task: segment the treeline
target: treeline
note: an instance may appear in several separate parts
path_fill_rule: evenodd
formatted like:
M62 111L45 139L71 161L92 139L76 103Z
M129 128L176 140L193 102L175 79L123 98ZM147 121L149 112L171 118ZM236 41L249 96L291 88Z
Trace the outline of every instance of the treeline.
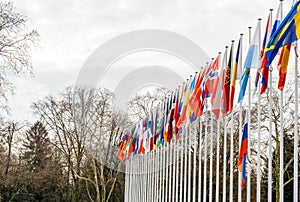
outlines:
M0 158L0 197L2 201L119 201L123 201L124 193L124 175L121 163L115 159L116 150L126 126L130 124L127 116L113 109L113 94L106 89L90 89L68 88L57 98L49 96L33 104L32 108L40 120L30 126L24 123L16 122L7 122L1 127Z

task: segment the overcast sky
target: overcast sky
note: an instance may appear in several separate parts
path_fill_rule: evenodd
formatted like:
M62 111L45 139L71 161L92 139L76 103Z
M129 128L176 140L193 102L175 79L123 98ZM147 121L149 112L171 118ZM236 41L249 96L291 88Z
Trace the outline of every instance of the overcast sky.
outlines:
M17 87L16 94L11 105L12 111L12 118L20 120L25 119L34 120L30 108L31 103L49 94L56 95L67 86L75 84L77 76L83 64L87 58L97 47L116 36L131 31L145 29L160 29L175 32L188 38L197 44L211 57L216 57L219 51L223 52L226 45L230 45L231 39L238 40L240 33L245 33L244 43L247 43L248 26L255 26L258 18L263 18L262 27L265 27L266 19L270 8L277 9L279 1L271 0L199 0L195 1L185 0L172 0L167 1L155 0L131 0L127 1L121 0L91 0L87 1L75 0L33 0L29 1L19 0L13 0L16 7L30 18L29 27L36 29L41 36L40 41L40 47L32 52L34 78L22 76L13 80ZM155 65L176 66L182 66L187 65L176 58L165 54L149 53L142 53L126 57L114 65L141 66L153 64L153 58L157 58ZM292 4L292 0L286 0L284 4L284 14ZM187 77L183 71L182 76Z

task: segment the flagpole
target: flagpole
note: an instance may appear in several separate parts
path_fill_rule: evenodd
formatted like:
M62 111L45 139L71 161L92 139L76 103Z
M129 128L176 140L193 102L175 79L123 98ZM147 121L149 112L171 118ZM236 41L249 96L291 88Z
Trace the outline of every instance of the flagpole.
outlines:
M169 168L168 170L169 166L168 167L169 163L169 142L168 144L166 140L165 139L165 144L164 149L165 147L164 155L165 155L164 159L165 167L164 165L165 175L164 180L165 184L164 185L165 188L164 193L164 197L163 195L164 200L163 201L167 202L169 180L168 178L169 176Z
M131 193L132 187L132 173L131 164L131 160L129 159L127 160L129 165L128 168L129 180L128 185L129 183L128 192L128 202L131 201L132 197L131 199L132 191Z
M272 141L272 109L273 103L272 92L272 72L273 70L271 65L269 68L270 73L269 86L269 126L269 146L268 165L268 201L272 201L272 146L273 148ZM272 13L273 9L270 9L270 21L272 25ZM282 102L282 95L283 95L281 90L280 100L281 100L280 102ZM282 113L282 106L281 104L280 113ZM281 129L279 130L282 130L282 125L280 124L281 125L280 127ZM282 119L282 116L281 117Z
M159 201L162 202L164 201L162 201L163 185L162 181L163 177L163 159L162 152L163 154L162 149L162 145L160 145L159 150L159 160L160 164L159 179Z
M240 102L239 117L239 144L237 145L241 145L242 126L242 102ZM242 198L241 181L241 176L238 171L237 174L238 172L238 202L241 202ZM242 58L242 51L243 49L242 44L242 40L243 34L240 34L241 38L240 43L240 58ZM237 62L241 63L240 64L241 67L242 65L242 60Z
M174 193L177 191L174 191L178 189L177 188L175 185L177 180L176 177L176 161L177 163L176 158L176 149L175 151L176 147L176 141L173 137L173 178L172 191L173 189L172 194L173 192L172 202L175 202L175 197L176 197L178 196Z
M211 126L210 143L210 171L209 178L210 176L209 183L209 202L212 202L212 197L213 193L212 192L213 186L212 186L213 164L213 114L211 111L210 115L211 113Z
M159 165L158 150L160 148L157 148L157 142L155 147L154 154L154 161L155 165L154 167L155 169L154 178L155 176L154 180L155 184L154 182L154 197L155 201L158 201L158 195L159 189L158 185L159 177Z
M124 202L128 202L127 195L128 197L128 187L129 189L128 180L128 176L129 178L128 173L128 161L125 161L125 183L124 198Z
M191 174L191 143L190 130L190 126L192 125L188 124L187 127L187 131L188 145L187 143L188 151L187 150L188 157L188 173ZM191 200L191 178L189 175L188 180L188 202L192 201Z
M179 158L180 160L179 155L180 153L179 152L180 150L178 149L179 143L179 139L175 141L176 155L176 173L175 171L176 176L175 191L175 196L176 196L175 200L176 198L175 202L178 202L178 199L179 195L178 197L179 189L178 191L179 179L180 175L179 174Z
M223 201L225 202L226 200L226 176L227 178L226 171L226 166L227 168L226 162L227 156L226 158L227 152L227 133L226 135L227 131L226 123L227 119L225 115L224 120L224 132L223 149ZM227 60L227 52L228 46L226 46L224 57L225 57L225 60ZM224 62L227 64L227 61Z
M294 131L294 202L297 202L298 200L298 193L299 189L298 178L298 163L299 165L298 158L298 142L299 144L298 129L299 125L298 124L298 44L296 40L295 45L295 104Z
M257 194L257 202L260 202L261 188L261 182L260 184L261 178L261 169L260 171L261 163L261 133L261 96L260 91L261 87L261 83L259 81L258 86L258 123L258 133L257 156ZM261 20L260 18L258 19L259 23L259 48L260 50L261 40L261 23L260 25Z
M231 122L230 139L230 194L229 201L233 201L233 129L234 121L233 112L231 112ZM232 62L231 60L231 65L233 64L234 56L233 58L234 47L233 49L234 45L234 40L232 40L231 53L232 57L231 58Z
M250 138L250 133L251 115L251 80L251 75L249 72L248 93L248 128L248 157L249 165L247 169L247 202L250 202L251 198L251 164L250 159L251 155ZM249 31L249 46L251 43L251 27L248 27Z
M220 133L220 118L218 118L217 123L217 132L216 136L217 144L216 148L217 146L216 163L216 202L219 202L219 183L220 173L219 168L220 170L220 165L218 164L220 164L219 160L220 156L220 147L219 149L220 143L220 139L219 141ZM219 58L221 58L221 52L219 52ZM222 68L221 67L220 62L219 65L218 69ZM220 79L221 77L221 75L217 75L219 76ZM218 81L221 82L221 79Z
M181 138L181 153L180 168L180 199L179 197L180 201L181 202L183 201L183 167L184 161L183 163L184 159L184 143L183 141L184 135L182 134L180 140ZM183 133L184 131L181 132ZM183 128L181 129L183 130Z
M187 196L186 198L187 188L187 177L188 161L188 150L187 152L188 148L187 143L188 136L187 132L188 133L186 126L183 126L184 130L184 141L185 139L184 146L184 171L183 169L184 175L184 200L182 201L186 202Z
M202 171L201 173L202 169L202 162L201 164L202 160L202 124L201 117L199 117L199 135L198 156L199 165L197 166L199 166L198 171L198 202L202 202L201 201L202 196L201 198L202 185Z
M196 133L195 124L193 124L193 129L192 133L194 138L193 143L194 143L193 146L193 202L196 202L196 159L197 143L197 138Z
M172 162L173 158L172 160L173 155L171 154L173 154L172 145L172 138L169 143L169 193L168 202L171 202L172 184L172 177L174 181L174 179L172 173L172 167L174 164Z
M207 201L206 197L207 193L207 118L205 121L205 127L204 142L205 146L204 144L204 178L203 193L203 201Z
M153 201L153 183L152 178L153 180L152 176L153 170L152 172L153 159L152 154L154 153L150 152L149 154L148 167L148 171L149 175L148 173L149 181L149 192L148 196L151 202Z

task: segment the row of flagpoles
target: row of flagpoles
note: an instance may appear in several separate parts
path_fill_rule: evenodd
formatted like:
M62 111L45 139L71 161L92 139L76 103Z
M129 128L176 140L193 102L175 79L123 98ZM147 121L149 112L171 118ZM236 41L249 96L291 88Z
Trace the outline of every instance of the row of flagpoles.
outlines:
M260 118L261 112L261 95L268 89L270 99L269 104L268 192L268 201L272 201L272 104L272 75L272 62L281 48L278 64L279 71L278 86L280 93L280 105L283 101L283 93L291 47L293 43L295 50L295 103L298 103L298 82L297 41L300 36L300 22L299 1L296 2L282 21L282 2L280 2L274 22L272 24L272 9L269 15L262 44L261 40L261 19L258 22L252 38L249 27L249 49L242 69L242 48L243 34L240 38L237 47L236 57L234 59L234 42L233 40L228 54L227 46L221 63L221 53L209 64L177 90L167 99L158 106L156 110L125 134L118 151L117 156L122 161L126 160L126 183L125 197L126 201L174 201L181 201L202 200L212 200L213 190L216 191L216 201L219 201L220 151L220 133L223 132L224 138L222 144L227 146L227 123L231 124L230 131L229 199L233 200L234 170L233 160L234 140L234 108L236 80L240 79L240 91L238 95L239 111L239 140L240 150L237 161L237 167L240 172L239 179L238 202L242 197L242 190L247 187L247 202L251 199L251 189L250 185L251 167L247 167L247 186L246 184L246 161L251 157L250 148L250 123L251 98L252 94L250 78L252 68L256 68L255 91L258 92L257 173L256 199L260 202L261 188L261 122ZM298 201L298 160L298 105L295 104L294 143L294 201ZM283 165L283 110L281 105L280 146L280 201L283 201ZM223 146L223 174L222 199L226 202L227 178L228 170L226 166L227 156L227 147ZM248 95L247 111L245 121L242 117L242 103L248 87ZM216 161L216 188L212 189L212 174L214 157ZM198 180L196 184L196 153L198 149ZM208 115L209 110L211 123L201 120L204 114ZM207 159L210 159L209 172L209 182L207 186ZM200 123L199 137L194 128L196 123ZM216 140L216 157L213 156L213 144ZM217 122L217 130L213 132L213 119ZM210 145L206 137L210 133ZM193 172L193 181L188 175ZM204 132L204 144L202 140L202 132ZM223 130L219 123L223 121ZM198 186L198 194L194 193ZM213 139L215 132L217 137ZM210 148L208 155L208 144ZM192 148L194 152L191 157ZM211 131L207 131L209 126ZM172 197L168 195L172 193Z

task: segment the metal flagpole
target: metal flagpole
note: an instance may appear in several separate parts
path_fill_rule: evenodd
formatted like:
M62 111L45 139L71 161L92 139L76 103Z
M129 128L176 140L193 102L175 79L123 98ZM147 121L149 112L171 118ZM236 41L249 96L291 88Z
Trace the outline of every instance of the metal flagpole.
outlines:
M127 199L128 197L128 202L131 201L131 192L132 194L131 189L132 177L131 173L132 175L131 165L131 161L130 159L126 160L128 161L128 179L129 177L128 184L128 190L127 195L128 193Z
M188 124L187 128L188 146L187 144L188 149L187 154L188 152L188 173L191 174L191 143L190 124ZM189 176L188 179L188 202L192 201L191 200L191 176Z
M220 173L219 168L220 170L220 164L219 160L220 156L220 147L219 149L220 143L220 139L219 141L220 133L220 117L217 121L217 135L216 133L217 146L216 163L216 202L219 202L219 183ZM219 52L219 60L221 57L221 52ZM220 64L220 63L219 61L219 65L218 69L222 68ZM221 78L220 76L222 75L217 75ZM221 82L221 80L218 81Z
M162 202L163 185L162 181L163 177L163 157L162 146L160 146L159 149L159 187L158 185L159 189L159 202Z
M242 102L240 102L239 117L239 143L238 145L242 144L241 143L242 129ZM238 171L237 173L238 175L238 202L241 202L242 198L241 181L241 176ZM243 34L241 34L240 49L240 58L242 58L242 49L243 51L242 40ZM240 65L241 68L242 67L242 59L238 61L239 64L238 69ZM239 146L238 147L239 149Z
M165 184L164 201L168 202L167 201L168 192L169 174L168 170L169 160L169 143L166 142L166 139L165 142L165 150L164 154L165 156L164 160L165 164L164 170L165 168Z
M272 109L273 103L272 105L273 100L272 96L272 72L273 70L271 65L269 68L270 73L269 86L269 115L269 145L268 164L268 201L272 201L272 146L273 148L272 141ZM270 21L272 25L272 13L273 9L270 9ZM280 103L282 102L283 96L282 92L281 90L280 99ZM280 107L280 114L282 114L282 107ZM280 123L280 130L282 130L282 126ZM281 123L281 120L280 121Z
M192 133L194 138L193 141L194 141L193 144L193 200L191 201L196 202L196 159L197 143L197 138L196 133L195 124L193 124L193 128Z
M178 150L179 140L176 140L175 143L176 160L176 169L175 173L176 175L175 180L176 178L175 187L175 202L178 202L178 195L179 191L178 193L179 177L180 177L179 172L179 153L180 155L179 150L180 152L179 148Z
M140 169L139 156L135 156L135 161L136 161L135 165L137 165L136 168L135 173L136 179L136 183L135 183L137 187L138 193L136 197L136 200L139 201L140 201L141 190L140 187L140 173L139 171Z
M298 124L298 45L296 40L295 45L295 108L294 127L294 202L297 202L298 200L298 193L299 189L298 178L298 163L299 165L298 158L298 149L299 151L298 145L299 141L298 132L299 125Z
M279 139L280 143L280 160L279 164L280 164L279 168L280 172L279 184L280 189L279 187L280 196L279 197L281 202L285 201L284 200L284 145L283 128L283 109L282 111L283 103L283 91L280 91L280 138ZM283 13L282 8L280 12L281 18L280 16L282 22ZM279 3L282 4L282 1Z
M153 189L154 193L154 201L158 201L159 185L158 187L159 183L158 185L159 179L158 181L159 173L159 166L158 151L157 144L155 145L154 154L154 191Z
M261 96L260 92L261 88L261 84L262 83L258 82L258 136L257 153L257 194L257 202L260 202L261 190L261 182L260 184L261 178L261 158L260 160L261 156ZM260 25L261 19L258 19L259 23L259 48L260 50L261 40L261 23Z
M219 202L219 187L220 171L220 164L219 160L220 156L220 139L219 141L220 133L220 117L217 121L217 137L216 135L217 143L217 154L216 161L217 159L216 166L216 202Z
M230 139L230 190L229 201L232 201L233 199L233 127L234 123L233 112L231 112L231 122ZM231 58L231 65L232 65L234 60L232 59L234 58L233 55L234 47L233 49L234 45L234 40L232 40L231 53L232 57Z
M166 164L165 153L166 148L165 144L162 148L162 202L165 202L165 184L166 176L166 172L165 167L166 169L166 165L165 162ZM166 142L163 143L166 144Z
M148 173L149 168L148 164L149 162L149 158L148 154L149 156L148 150L146 154L145 167L145 176L146 180L145 189L146 192L145 197L145 201L150 201L150 199L149 194L151 190L150 188L149 173L148 175L149 171Z
M173 165L172 163L173 167L173 175L172 194L173 192L172 197L172 202L175 202L175 198L177 198L177 195L175 194L175 190L177 190L176 183L177 179L176 178L176 161L177 163L176 158L176 141L177 140L173 139Z
M213 169L213 114L214 113L210 112L211 118L211 122L210 126L211 124L210 140L210 164L209 181L209 202L212 202L212 194L213 196L212 190L213 188L212 183L213 171L212 173Z
M201 178L202 172L201 173L202 169L202 162L201 164L202 160L202 124L201 117L197 118L199 119L199 136L198 155L199 155L198 158L199 163L198 167L199 165L198 172L198 202L201 202L201 198L202 198L201 196L202 192L201 194L202 188L201 190L202 180L202 176Z
M133 184L132 190L136 190L136 191L132 193L132 201L133 201L137 200L136 196L139 190L137 188L136 176L137 177L136 175L137 164L136 163L134 160L136 160L132 157L134 156L131 156L132 160L132 163L135 165L136 165L136 166L133 166L132 165L133 175L133 181L132 186Z
M251 81L251 75L249 72L248 85L248 108L247 112L248 124L248 134L250 134L250 130L251 116ZM251 198L251 165L249 162L249 166L247 168L247 202L250 202ZM250 140L250 136L248 136L248 159L250 162L251 153ZM249 28L249 46L251 43L251 27L247 27Z
M172 184L174 180L172 171L174 169L172 169L174 165L172 161L173 159L173 147L172 140L170 141L169 150L169 194L168 201L171 202L172 194Z
M204 149L204 183L203 187L204 185L203 190L203 201L207 201L206 197L207 189L207 118L205 121L205 128L204 143L205 144Z
M180 168L180 199L179 197L180 201L181 202L183 201L183 167L184 161L183 163L184 159L184 143L183 141L184 135L182 134L180 140L181 138L181 153ZM181 132L183 133L184 131ZM183 128L181 129L183 130Z
M128 161L125 161L125 183L124 198L124 202L127 202L128 201L127 197L128 193Z
M183 136L184 135L185 142L184 143L184 151L185 149L184 153L185 151L184 156L184 171L183 169L184 175L184 193L186 193L182 196L184 197L183 200L185 202L186 202L187 185L187 169L188 165L187 162L188 164L187 157L188 159L187 152L188 154L187 149L188 151L187 141L188 137L187 130L186 126L182 127L185 128L184 132Z
M152 170L153 160L152 156L153 152L150 152L149 155L148 167L149 169L148 168L149 178L149 192L148 197L149 201L153 202L151 201L153 201L153 189L152 172L153 174Z
M227 155L226 157L227 153L227 128L226 126L227 122L226 124L227 119L225 115L224 120L224 132L223 149L223 201L225 202L226 200L226 176L227 178L226 171L226 167L227 167L226 163ZM225 47L225 51L224 55L225 59L226 60L227 60L227 53L228 46ZM226 63L224 64L227 64L227 61L224 62Z
M223 154L223 201L226 201L226 184L227 186L226 180L227 174L226 176L227 164L227 157L226 159L227 155L227 129L226 125L227 119L225 115L224 120L224 136L223 145L224 149Z

